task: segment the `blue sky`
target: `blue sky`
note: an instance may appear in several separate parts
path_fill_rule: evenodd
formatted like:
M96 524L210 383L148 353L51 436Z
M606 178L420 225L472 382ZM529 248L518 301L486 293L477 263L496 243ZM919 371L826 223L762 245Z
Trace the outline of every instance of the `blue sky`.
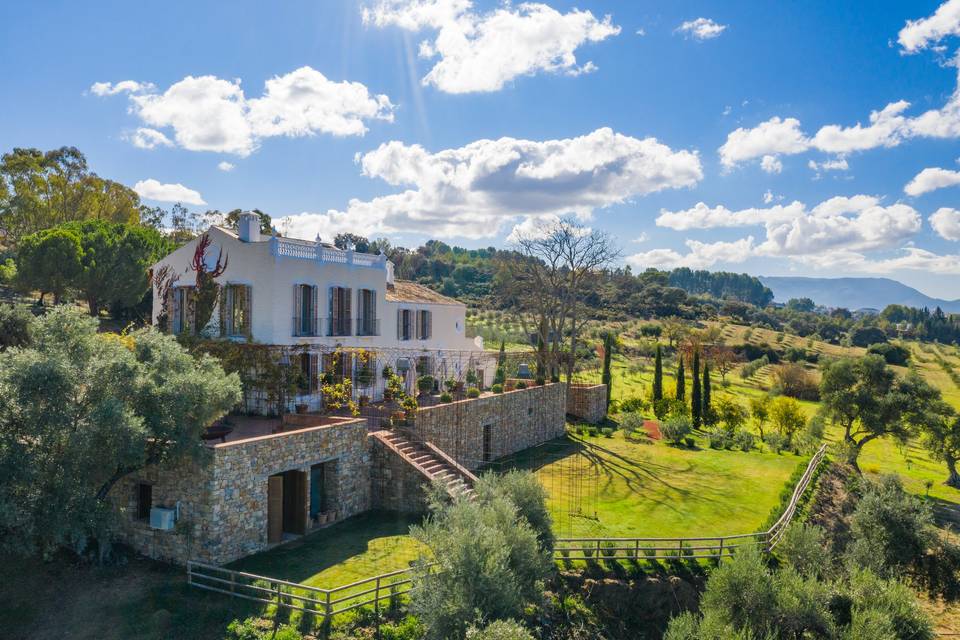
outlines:
M499 246L553 216L571 214L614 235L631 267L684 265L768 275L887 275L939 296L960 297L960 109L955 58L960 40L960 0L896 2L569 2L557 0L525 5L462 0L281 2L88 2L4 3L0 10L0 59L5 59L0 148L78 146L99 174L138 188L147 203L168 206L181 199L193 210L259 208L280 219L289 234L313 238L350 230L412 246L431 236L465 246Z

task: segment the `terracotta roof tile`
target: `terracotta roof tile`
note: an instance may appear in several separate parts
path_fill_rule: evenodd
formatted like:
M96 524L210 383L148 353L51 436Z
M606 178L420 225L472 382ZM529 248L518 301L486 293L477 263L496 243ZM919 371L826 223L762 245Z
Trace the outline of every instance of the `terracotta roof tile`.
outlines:
M386 294L386 300L390 302L412 302L436 304L458 305L463 304L455 299L445 296L423 285L411 281L399 280L395 280L394 285L387 287Z

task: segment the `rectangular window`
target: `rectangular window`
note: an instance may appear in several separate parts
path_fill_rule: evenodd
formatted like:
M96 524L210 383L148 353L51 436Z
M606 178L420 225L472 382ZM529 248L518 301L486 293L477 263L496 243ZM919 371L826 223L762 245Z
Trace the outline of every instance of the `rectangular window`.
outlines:
M305 284L295 284L293 291L293 336L317 336L317 287Z
M376 291L369 289L359 289L358 295L359 316L357 322L357 335L364 336L374 336L379 335L379 328L376 310Z
M150 512L153 503L152 494L152 485L148 483L137 483L137 518L140 520L149 520L150 516Z
M399 340L406 341L413 339L413 311L408 309L400 309L398 312L397 336Z
M351 328L352 317L351 312L351 299L352 289L343 287L331 287L329 295L329 325L328 336L348 336L352 335Z
M298 356L299 364L299 371L298 388L301 394L305 394L310 393L313 388L313 380L312 357L310 353L303 353Z
M193 307L193 297L194 287L178 287L172 290L173 302L172 332L176 335L184 334L189 335L195 334Z
M432 338L432 312L430 311L422 310L417 312L417 338L421 340L426 340Z
M236 284L229 284L225 287L221 304L221 335L225 337L250 337L252 328L252 320L251 316L252 306L252 287L248 285Z

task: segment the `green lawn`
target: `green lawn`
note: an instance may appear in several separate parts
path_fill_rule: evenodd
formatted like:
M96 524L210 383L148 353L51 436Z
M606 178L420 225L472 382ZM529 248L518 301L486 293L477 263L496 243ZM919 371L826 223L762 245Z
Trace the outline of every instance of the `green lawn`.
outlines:
M229 568L323 588L342 586L383 573L406 568L419 556L422 547L408 535L410 525L419 522L420 518L387 512L366 512L292 542L235 562Z
M570 437L540 448L521 453L505 461L502 467L528 468L534 471L546 489L557 535L563 537L653 537L726 535L752 532L762 525L778 502L781 491L797 466L806 464L808 458L787 454L712 450L700 441L695 449L675 447L662 442L644 444L628 441L618 432L612 437Z

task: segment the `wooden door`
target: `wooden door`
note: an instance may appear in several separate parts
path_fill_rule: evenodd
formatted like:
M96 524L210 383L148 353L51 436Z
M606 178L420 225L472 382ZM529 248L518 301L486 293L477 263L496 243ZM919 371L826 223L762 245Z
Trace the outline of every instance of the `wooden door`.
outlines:
M283 478L280 474L268 478L267 518L268 534L268 543L278 543L282 540L283 528Z

